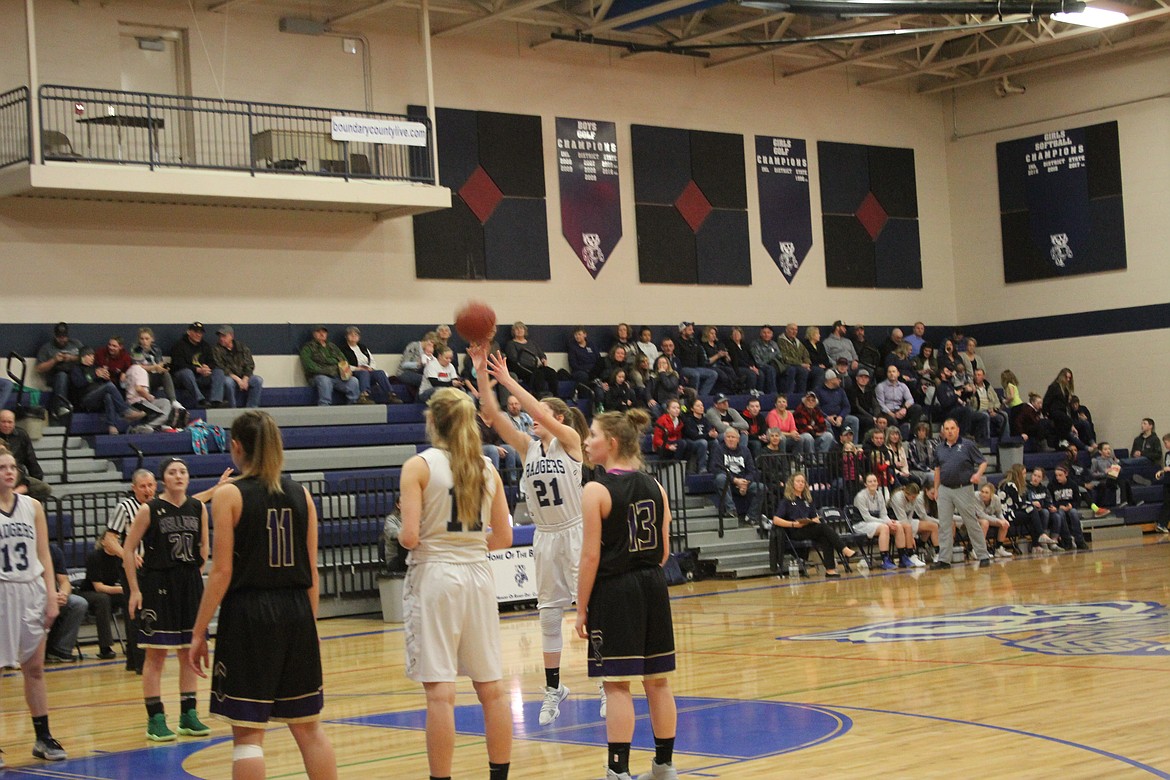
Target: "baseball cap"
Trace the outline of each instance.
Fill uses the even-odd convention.
[[[843,437],[847,435],[851,437],[855,435],[852,429],[846,426],[839,435]]]
[[[694,322],[692,321],[681,321],[678,327],[678,331],[682,331],[689,326],[694,327]]]
[[[842,320],[839,319],[834,322],[832,327],[835,329],[836,328],[842,326],[846,325],[845,324]]]
[[[857,376],[871,377],[871,373],[868,369],[862,368],[857,372]]]
[[[761,330],[766,329],[773,330],[774,332],[775,328],[774,327],[768,324],[766,324],[761,326]]]
[[[716,404],[729,401],[728,395],[720,393],[715,396],[714,403]]]
[[[323,324],[317,324],[313,326],[312,332],[323,331],[328,332],[328,327]]]
[[[843,365],[847,366],[849,363],[849,359],[843,356],[836,359],[836,365]]]
[[[204,332],[205,328],[203,322],[195,321],[188,325],[187,330],[195,331],[200,332]]]
[[[55,336],[67,336],[69,333],[69,327],[67,323],[63,322],[58,322],[54,327],[53,332]]]
[[[215,331],[219,335],[234,335],[234,328],[230,325],[222,325]]]
[[[839,378],[836,372],[832,370],[827,370],[824,374],[823,381],[826,382]]]
[[[804,395],[804,398],[812,397],[815,398],[817,397],[815,391],[809,390],[811,391],[807,391]]]

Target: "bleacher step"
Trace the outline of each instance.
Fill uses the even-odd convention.
[[[752,552],[735,552],[710,556],[700,555],[699,560],[715,562],[717,569],[717,573],[727,570],[741,568],[747,566],[763,565],[768,566],[769,554],[766,547],[762,551]]]
[[[88,459],[70,459],[68,465],[68,472],[71,480],[76,476],[95,473],[102,474],[106,473],[113,474],[119,474],[118,470],[109,461]],[[53,477],[59,476],[65,472],[65,461],[57,460],[55,461],[46,461],[41,464],[48,482],[53,483]]]
[[[769,565],[760,565],[756,566],[738,567],[732,571],[735,579],[743,579],[757,577],[762,577],[771,576],[772,572]]]
[[[760,539],[757,531],[752,528],[741,528],[727,529],[723,537],[718,536],[717,531],[703,531],[695,532],[692,526],[688,535],[688,545],[693,548],[705,549],[723,544],[752,542],[766,545],[766,540]]]
[[[376,405],[319,406],[266,407],[264,411],[271,415],[280,427],[289,427],[331,425],[357,425],[383,423],[387,423],[387,406]],[[207,422],[228,429],[236,417],[243,413],[245,409],[209,409],[206,413]]]

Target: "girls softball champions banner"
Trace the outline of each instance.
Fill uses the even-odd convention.
[[[806,144],[804,139],[763,136],[756,136],[756,164],[762,241],[767,251],[790,285],[813,244]]]
[[[557,117],[556,122],[556,136],[563,235],[592,277],[596,278],[621,237],[622,232],[615,123]]]

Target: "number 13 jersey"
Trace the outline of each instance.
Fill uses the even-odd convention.
[[[610,513],[602,519],[601,538],[601,551],[597,577],[602,578],[641,569],[657,567],[662,564],[664,548],[663,530],[664,524],[664,507],[661,487],[653,477],[641,471],[615,471],[606,473],[597,480],[608,489],[611,497]]]
[[[6,513],[0,510],[0,581],[17,582],[31,582],[43,576],[43,568],[37,553],[37,545],[34,500],[24,495],[13,493],[14,504],[11,511]]]
[[[524,458],[523,475],[523,485],[529,509],[536,526],[543,530],[554,530],[580,523],[582,514],[581,505],[581,480],[582,464],[571,457],[564,449],[560,441],[553,438],[545,452],[540,441],[532,441]]]

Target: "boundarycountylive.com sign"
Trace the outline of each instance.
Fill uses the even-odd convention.
[[[427,143],[427,128],[423,123],[399,120],[383,120],[359,117],[332,116],[331,121],[331,136],[334,141],[403,145],[425,147]]]

